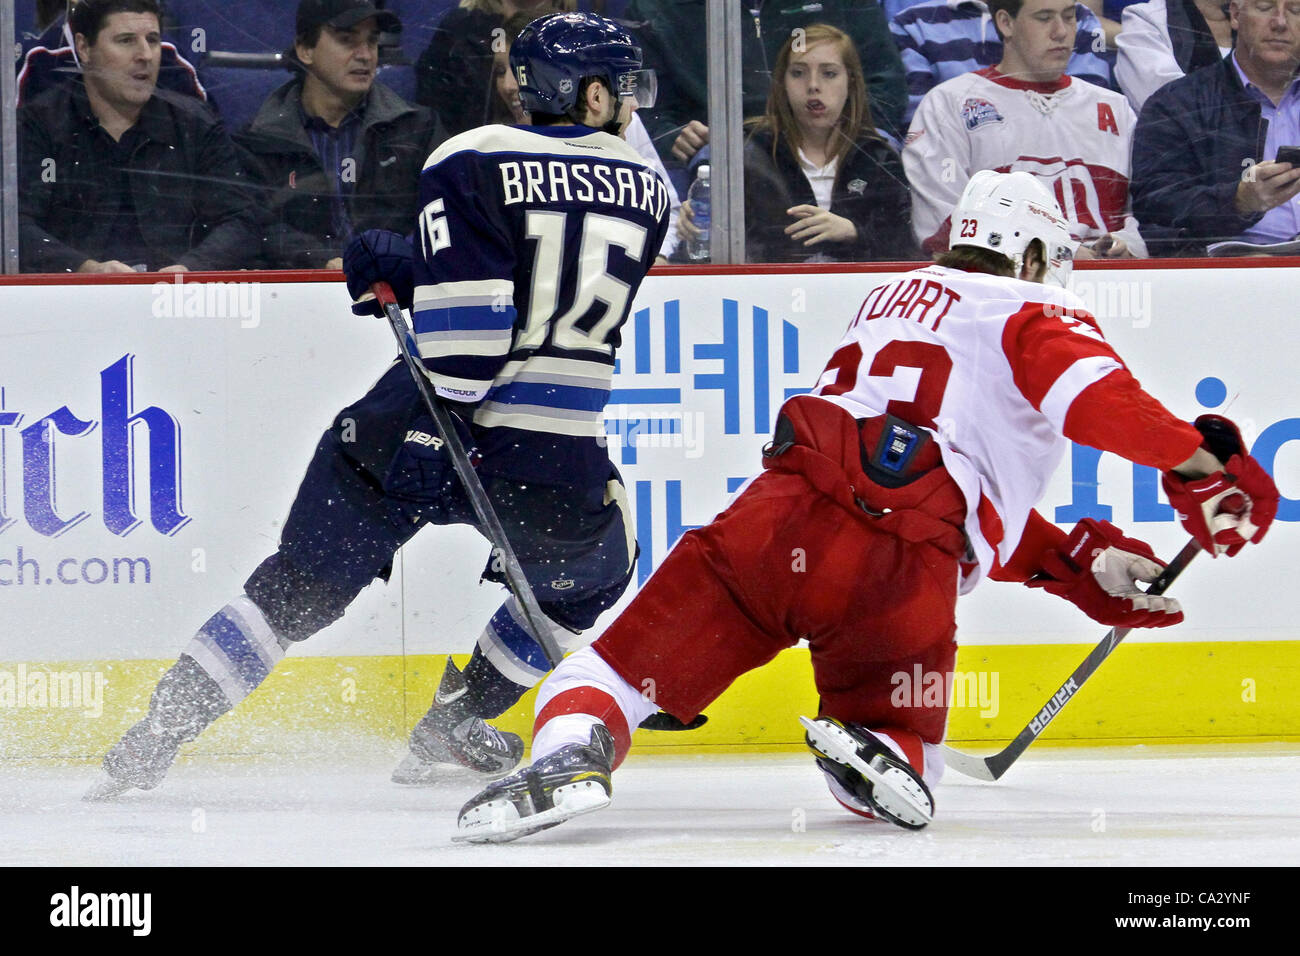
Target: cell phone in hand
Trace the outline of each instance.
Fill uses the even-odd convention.
[[[1300,168],[1300,146],[1281,146],[1278,150],[1276,158],[1277,162],[1289,163],[1294,167]]]

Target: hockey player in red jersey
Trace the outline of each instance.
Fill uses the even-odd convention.
[[[531,766],[489,786],[459,813],[459,838],[481,843],[515,839],[610,803],[611,774],[631,746],[630,732],[657,707],[688,722],[744,672],[807,639],[820,701],[819,716],[803,720],[809,744],[836,800],[854,813],[920,829],[932,819],[947,708],[893,703],[891,676],[915,668],[947,674],[955,664],[955,600],[985,576],[1040,587],[1067,599],[1101,624],[1160,628],[1183,620],[1176,600],[1142,592],[1164,567],[1148,547],[1107,522],[1085,519],[1067,534],[1033,510],[1071,439],[1162,470],[1167,494],[1186,527],[1210,553],[1231,555],[1264,537],[1279,499],[1271,478],[1245,450],[1236,427],[1218,415],[1182,422],[1142,389],[1077,298],[1063,288],[1076,244],[1050,192],[1028,173],[974,174],[953,215],[951,250],[936,263],[871,290],[812,392],[785,402],[762,471],[711,525],[686,533],[635,599],[594,645],[567,658],[539,690]]]

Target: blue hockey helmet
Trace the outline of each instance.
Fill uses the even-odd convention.
[[[576,107],[582,79],[598,76],[618,97],[635,97],[639,107],[653,106],[656,85],[653,70],[642,70],[642,54],[632,35],[612,21],[592,13],[555,13],[535,20],[523,29],[512,45],[509,55],[510,66],[518,83],[521,106],[530,112],[558,115],[567,115]]]

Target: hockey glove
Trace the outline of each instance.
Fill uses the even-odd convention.
[[[1277,513],[1279,493],[1273,480],[1254,458],[1245,452],[1240,432],[1232,421],[1217,415],[1202,415],[1193,424],[1205,437],[1203,447],[1223,463],[1223,470],[1201,478],[1189,479],[1173,471],[1164,473],[1162,483],[1169,500],[1184,527],[1206,551],[1215,557],[1221,554],[1234,556],[1248,543],[1261,541]]]
[[[1030,587],[1040,587],[1073,603],[1094,620],[1104,625],[1130,627],[1163,627],[1180,623],[1184,616],[1178,602],[1171,598],[1149,595],[1137,587],[1137,582],[1153,582],[1165,567],[1145,542],[1127,537],[1113,524],[1088,518],[1081,520],[1062,544],[1042,555],[1041,565],[1047,577],[1037,575],[1025,583]]]
[[[383,316],[382,308],[369,292],[371,286],[377,281],[387,282],[393,289],[399,305],[406,310],[412,307],[414,290],[413,267],[414,250],[406,238],[392,231],[373,229],[356,236],[348,245],[343,255],[343,268],[349,293],[354,300],[352,310],[357,315]]]

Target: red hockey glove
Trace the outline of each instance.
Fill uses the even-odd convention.
[[[1030,587],[1040,587],[1073,603],[1094,620],[1105,625],[1129,627],[1163,627],[1180,623],[1184,616],[1178,602],[1170,597],[1148,595],[1136,586],[1136,582],[1154,582],[1165,566],[1145,542],[1127,537],[1110,522],[1082,519],[1059,547],[1045,552],[1041,561],[1043,570],[1051,578],[1035,577],[1025,583]]]
[[[1249,542],[1258,543],[1264,536],[1278,511],[1279,493],[1273,480],[1254,458],[1245,452],[1239,430],[1230,420],[1216,415],[1202,415],[1193,424],[1205,437],[1203,447],[1223,463],[1223,470],[1199,479],[1188,479],[1172,471],[1164,473],[1162,483],[1169,500],[1184,527],[1208,553],[1215,557],[1220,554],[1235,555]]]

